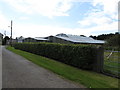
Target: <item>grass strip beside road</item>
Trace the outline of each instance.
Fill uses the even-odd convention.
[[[78,69],[76,68],[62,63],[48,58],[37,55],[27,52],[15,49],[12,47],[7,47],[7,49],[13,52],[22,56],[30,61],[34,63],[51,71],[63,77],[75,82],[83,85],[89,88],[118,88],[118,79],[107,76],[94,72]]]

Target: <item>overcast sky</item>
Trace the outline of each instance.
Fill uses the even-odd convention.
[[[26,37],[42,37],[51,35],[55,35],[59,33],[63,33],[77,35],[87,35],[85,36],[104,34],[109,33],[113,33],[118,31],[118,1],[120,0],[0,0],[0,32],[4,34],[5,29],[8,36],[10,35],[10,25],[10,21],[13,20],[13,38],[21,36]]]

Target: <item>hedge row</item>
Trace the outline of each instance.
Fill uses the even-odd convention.
[[[80,68],[85,69],[89,69],[89,70],[93,69],[95,58],[96,60],[96,48],[97,50],[96,46],[90,45],[81,45],[67,44],[63,44],[47,43],[17,43],[13,45],[14,47],[14,48],[18,49],[32,53],[43,56],[59,61],[67,64],[70,65]]]

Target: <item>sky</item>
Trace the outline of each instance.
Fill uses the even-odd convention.
[[[0,33],[1,33],[5,34],[5,30],[7,36],[10,36],[10,25],[12,19],[13,23],[13,38],[20,37],[20,36],[27,37],[44,37],[61,33],[76,35],[83,35],[87,36],[94,35],[106,34],[118,32],[118,14],[119,16],[118,7],[118,3],[120,0],[0,0]]]

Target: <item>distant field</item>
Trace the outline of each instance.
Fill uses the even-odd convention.
[[[120,64],[120,52],[113,52],[109,58],[107,57],[109,56],[111,52],[104,52],[104,70],[110,73],[114,74],[118,76],[120,76],[120,66],[119,68]]]
[[[110,60],[115,61],[119,61],[120,63],[120,59],[117,58],[120,58],[120,52],[113,52],[109,59]],[[104,52],[105,58],[105,60],[107,60],[107,56],[112,52]]]

